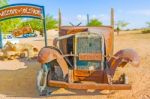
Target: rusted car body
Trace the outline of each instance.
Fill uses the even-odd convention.
[[[33,58],[36,57],[37,57],[38,52],[38,48],[34,47],[33,45],[27,44],[14,44],[8,41],[5,45],[4,48],[2,48],[1,52],[0,50],[1,56],[0,54],[1,59],[6,60],[10,59],[11,60],[18,58],[25,58],[25,56],[28,60]]]
[[[12,35],[14,35],[16,37],[29,33],[32,33],[33,31],[31,27],[29,26],[25,26],[27,27],[21,27],[23,28],[15,29],[16,30],[12,31]]]
[[[60,29],[59,33],[59,37],[55,38],[53,42],[53,46],[45,47],[41,49],[38,56],[38,60],[42,65],[42,69],[38,72],[37,81],[38,91],[39,89],[40,94],[46,94],[48,93],[48,89],[52,89],[54,87],[63,88],[80,89],[85,90],[89,89],[102,90],[127,90],[131,89],[131,85],[127,83],[127,78],[126,74],[122,73],[122,74],[118,80],[113,80],[114,75],[117,68],[118,67],[123,67],[128,63],[130,63],[135,66],[138,66],[140,62],[140,59],[138,55],[134,50],[130,49],[126,49],[118,51],[116,54],[113,54],[113,35],[114,35],[112,27],[107,26],[97,27],[85,27],[79,26],[73,27],[65,26]]]

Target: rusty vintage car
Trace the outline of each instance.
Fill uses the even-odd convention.
[[[34,32],[33,31],[31,27],[32,26],[24,26],[26,27],[19,28],[12,31],[12,35],[16,37],[30,33]]]
[[[128,63],[130,63],[135,66],[138,66],[140,62],[140,59],[138,55],[134,50],[130,49],[124,49],[119,51],[115,54],[113,54],[113,31],[114,33],[113,28],[109,26],[95,27],[73,26],[62,26],[59,32],[59,37],[55,38],[53,42],[53,46],[48,46],[41,49],[38,56],[38,60],[42,65],[42,67],[37,76],[37,81],[38,91],[39,91],[41,95],[46,95],[54,91],[51,89],[59,88],[80,89],[85,90],[89,89],[102,90],[130,90],[132,85],[128,84],[127,75],[123,72],[117,80],[113,79],[117,67],[123,67]]]

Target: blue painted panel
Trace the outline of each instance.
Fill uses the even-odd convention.
[[[43,65],[48,68],[49,71],[51,65],[49,64],[51,63],[46,63]]]

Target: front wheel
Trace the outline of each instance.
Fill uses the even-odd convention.
[[[48,63],[42,65],[42,69],[39,70],[37,76],[37,82],[36,80],[37,84],[37,88],[40,95],[41,96],[47,96],[51,94],[53,92],[59,88],[48,86],[48,82],[51,80],[59,81],[63,81],[63,74],[61,69],[57,62],[55,60],[53,61],[52,61]]]
[[[48,69],[46,66],[42,66],[44,67],[38,71],[36,82],[37,84],[37,88],[40,95],[41,96],[46,96],[50,94],[48,91],[47,83],[47,79]]]

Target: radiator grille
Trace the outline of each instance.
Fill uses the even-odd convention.
[[[101,38],[102,39],[101,37],[96,35],[97,36],[93,36],[87,35],[86,36],[80,35],[82,36],[78,36],[76,37],[77,43],[76,50],[77,54],[84,53],[102,53],[102,42]],[[94,68],[95,70],[101,68],[101,61],[94,61],[90,60],[92,61],[87,61],[79,60],[79,58],[77,58],[76,65],[77,65],[77,69],[87,69],[85,70],[89,69]]]

